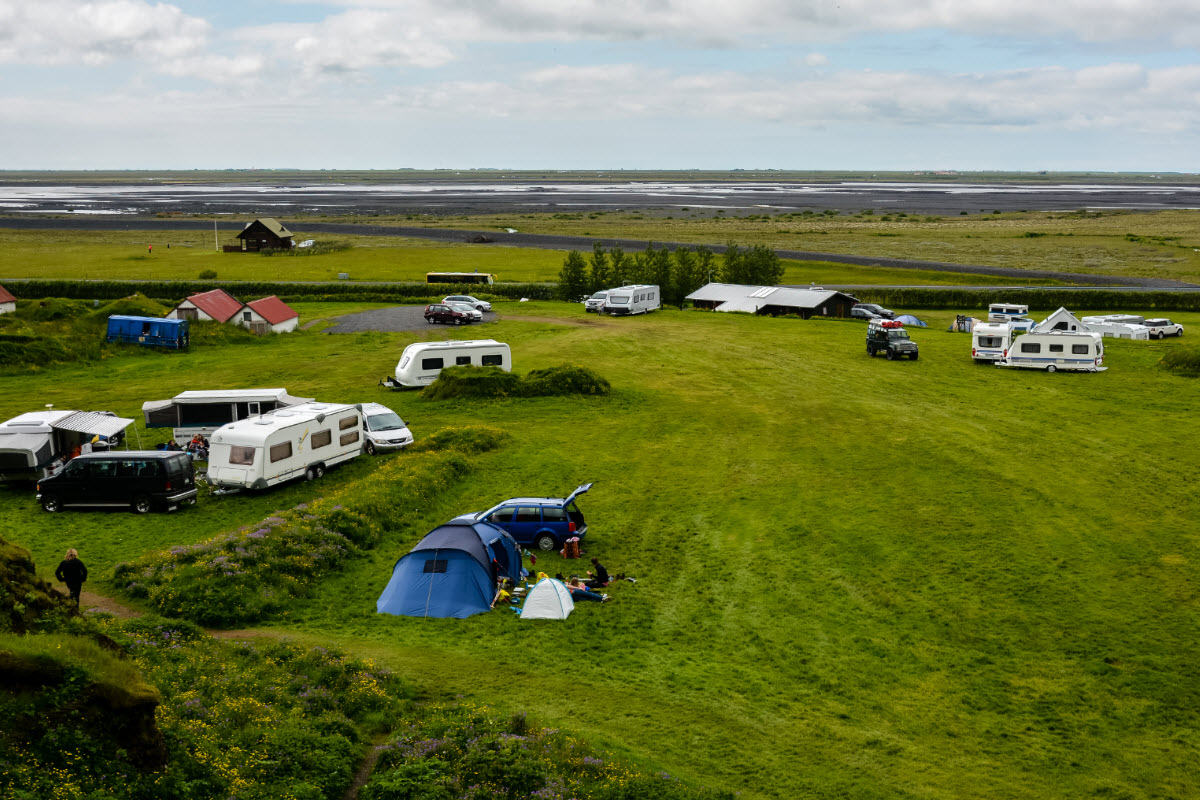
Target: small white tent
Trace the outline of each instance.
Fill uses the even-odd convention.
[[[550,578],[543,578],[529,591],[520,615],[520,619],[566,619],[574,608],[574,603],[567,587],[560,581]]]

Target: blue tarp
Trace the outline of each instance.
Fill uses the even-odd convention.
[[[521,564],[520,552],[510,535],[488,523],[442,525],[430,532],[411,551],[396,563],[389,583],[377,601],[377,612],[406,616],[463,618],[489,610],[496,591],[496,577],[506,577],[514,570],[519,573]],[[493,576],[493,560],[497,568]]]

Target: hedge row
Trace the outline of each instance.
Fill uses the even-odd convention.
[[[219,287],[244,300],[277,295],[285,300],[334,301],[424,302],[451,294],[467,294],[483,298],[547,300],[554,298],[556,284],[536,283],[466,284],[431,284],[416,282],[336,282],[314,283],[256,281],[128,281],[106,280],[85,281],[63,280],[14,280],[5,282],[8,289],[21,299],[56,297],[91,300],[115,299],[138,293],[157,299],[174,301]]]

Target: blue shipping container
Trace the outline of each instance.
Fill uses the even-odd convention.
[[[189,341],[189,320],[184,320],[114,315],[108,318],[107,342],[119,341],[134,343],[150,346],[177,349],[187,348]]]

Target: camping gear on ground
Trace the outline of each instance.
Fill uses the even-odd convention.
[[[543,578],[530,590],[521,610],[521,619],[566,619],[574,609],[574,602],[565,584],[553,578]]]
[[[581,557],[579,537],[570,537],[564,544],[564,547],[560,554],[564,559],[576,559]]]
[[[497,591],[497,575],[493,573],[493,562],[497,565],[497,574],[506,569],[520,571],[520,560],[516,546],[505,533],[489,523],[480,522],[472,524],[453,523],[440,526],[421,539],[411,551],[396,562],[390,581],[377,601],[377,612],[404,616],[464,618],[490,610]]]

